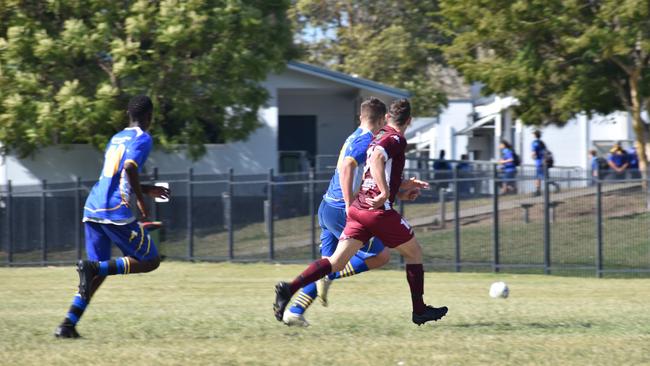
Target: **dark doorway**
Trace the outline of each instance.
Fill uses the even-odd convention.
[[[313,162],[317,151],[317,120],[315,115],[298,115],[296,116],[279,116],[278,141],[278,147],[280,160],[279,164],[280,172],[294,172],[307,170],[309,166],[313,166]]]

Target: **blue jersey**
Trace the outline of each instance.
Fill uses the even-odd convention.
[[[537,139],[535,139],[532,143],[532,150],[534,154],[534,158],[536,165],[541,166],[543,163],[543,161],[546,149],[545,145],[541,140]]]
[[[84,207],[84,221],[88,221],[100,223],[108,223],[122,225],[135,221],[135,217],[129,207],[131,195],[131,188],[123,165],[128,161],[134,162],[140,171],[146,160],[153,145],[151,136],[137,127],[127,128],[113,136],[106,148],[103,168],[99,179],[90,192]]]
[[[510,161],[503,164],[503,170],[506,172],[516,171],[516,166],[514,160],[514,154],[512,150],[508,148],[503,148],[501,151],[503,161],[504,160],[510,160]]]
[[[344,159],[352,159],[356,165],[354,173],[353,187],[353,191],[357,191],[361,182],[361,176],[366,160],[366,152],[368,147],[372,141],[373,135],[371,131],[361,128],[357,128],[346,140],[340,151],[336,170],[331,180],[327,191],[323,197],[324,201],[334,207],[345,208],[345,203],[340,183],[338,167]]]

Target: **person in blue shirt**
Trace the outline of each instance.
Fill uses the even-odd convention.
[[[536,130],[533,132],[534,140],[532,143],[532,157],[535,163],[536,172],[535,177],[535,191],[534,195],[537,196],[541,195],[541,182],[545,177],[544,171],[549,163],[547,158],[550,153],[547,148],[545,144],[541,139],[541,131]],[[550,182],[549,184],[555,187],[556,192],[560,192],[560,186],[555,182]],[[549,164],[548,168],[552,167]]]
[[[639,168],[639,161],[637,152],[635,147],[633,146],[626,150],[626,152],[628,156],[629,165],[628,170],[630,172],[629,177],[636,179],[641,178],[641,176]]]
[[[501,194],[516,193],[517,190],[516,187],[515,179],[517,171],[515,157],[514,152],[511,145],[506,140],[501,140],[500,145],[501,154],[501,158],[499,162],[503,175],[503,181],[501,190]]]
[[[321,245],[320,250],[323,258],[329,257],[335,252],[338,242],[346,223],[346,212],[353,201],[361,183],[361,176],[366,160],[366,152],[376,133],[384,126],[384,119],[386,112],[386,105],[377,98],[371,97],[362,103],[360,109],[360,125],[345,141],[340,151],[337,166],[321,202],[318,211],[319,224],[321,228]],[[282,321],[286,324],[292,326],[308,326],[309,324],[303,315],[318,295],[323,306],[328,306],[327,293],[332,280],[362,273],[371,269],[381,267],[390,260],[389,249],[385,248],[382,242],[375,238],[368,243],[349,261],[344,270],[330,274],[316,283],[312,283],[301,289],[295,299],[293,304],[282,316]]]
[[[617,179],[625,179],[627,170],[630,166],[629,159],[627,152],[622,148],[620,143],[616,142],[610,151],[608,158],[608,164],[612,171],[612,178]]]
[[[149,97],[140,95],[132,98],[128,105],[129,126],[112,137],[106,147],[103,165],[98,182],[93,186],[85,203],[83,219],[85,230],[85,244],[88,259],[79,261],[77,265],[80,280],[79,289],[64,320],[55,330],[55,336],[61,338],[79,338],[76,326],[88,305],[91,298],[108,275],[142,273],[153,271],[159,266],[160,260],[157,249],[146,228],[137,222],[131,209],[133,200],[143,219],[147,218],[148,214],[144,199],[144,194],[154,197],[169,198],[170,192],[165,188],[140,184],[138,175],[144,165],[153,145],[151,136],[146,132],[152,122],[153,104]],[[115,244],[123,253],[122,257],[111,259],[111,243]]]
[[[437,189],[442,188],[446,189],[449,185],[449,181],[452,177],[451,166],[449,162],[445,160],[446,153],[444,149],[439,151],[439,158],[433,163],[434,177],[435,180],[441,180],[441,182],[437,183]]]

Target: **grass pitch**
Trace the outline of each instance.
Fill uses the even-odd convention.
[[[559,365],[576,364],[650,364],[650,279],[603,279],[524,275],[426,273],[425,299],[433,304],[450,306],[449,315],[440,322],[419,327],[410,322],[410,296],[403,271],[381,270],[338,281],[331,289],[329,309],[315,303],[306,315],[313,325],[306,329],[289,328],[274,320],[272,313],[273,285],[278,280],[291,278],[304,267],[297,265],[182,263],[166,262],[155,272],[143,275],[113,276],[101,288],[78,327],[82,340],[57,340],[51,334],[62,319],[74,294],[78,276],[72,267],[44,268],[0,268],[0,363],[8,365],[121,364],[181,365],[198,364],[233,365],[344,365],[537,364]],[[510,299],[490,299],[487,294],[490,282],[505,280],[511,289]]]

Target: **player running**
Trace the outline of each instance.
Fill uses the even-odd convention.
[[[361,176],[366,159],[366,151],[374,136],[384,125],[384,119],[386,112],[386,107],[384,103],[375,97],[370,97],[360,105],[360,126],[347,138],[340,151],[337,167],[318,209],[319,224],[321,228],[321,254],[323,258],[328,258],[334,253],[340,236],[346,223],[346,212],[359,188]],[[284,312],[282,319],[285,324],[292,326],[308,326],[309,324],[304,317],[304,313],[318,295],[323,306],[327,306],[327,292],[332,280],[351,276],[385,265],[390,259],[390,253],[378,239],[367,244],[352,257],[343,270],[330,274],[316,283],[311,283],[305,286],[299,293],[290,309]]]
[[[405,160],[405,149],[407,144],[403,134],[411,122],[409,100],[403,99],[392,103],[387,117],[388,125],[380,130],[368,149],[368,163],[364,172],[364,179],[359,194],[349,209],[346,225],[336,250],[330,258],[323,258],[312,263],[297,277],[291,283],[281,282],[276,285],[276,297],[274,308],[276,318],[283,313],[293,294],[300,288],[332,272],[340,271],[358,250],[373,236],[380,239],[386,246],[397,249],[406,261],[406,271],[412,299],[412,321],[419,325],[442,318],[447,312],[447,307],[436,308],[425,304],[423,300],[424,274],[422,263],[422,250],[414,236],[412,228],[392,207],[396,198],[414,199],[424,186],[411,179],[402,183],[402,176]]]
[[[80,280],[79,289],[64,320],[55,330],[55,336],[62,338],[79,338],[76,326],[93,295],[108,275],[140,273],[153,271],[159,266],[160,260],[157,249],[146,228],[139,224],[130,209],[132,194],[134,194],[137,207],[144,219],[148,216],[144,200],[144,194],[154,197],[168,198],[170,193],[166,188],[140,184],[138,175],[152,148],[153,144],[151,136],[145,132],[151,124],[153,108],[152,101],[146,96],[135,96],[128,104],[129,127],[113,136],[109,142],[105,152],[103,169],[98,181],[93,187],[85,203],[84,218],[86,248],[88,260],[82,260],[76,265]],[[125,256],[111,259],[111,242],[115,243]]]

